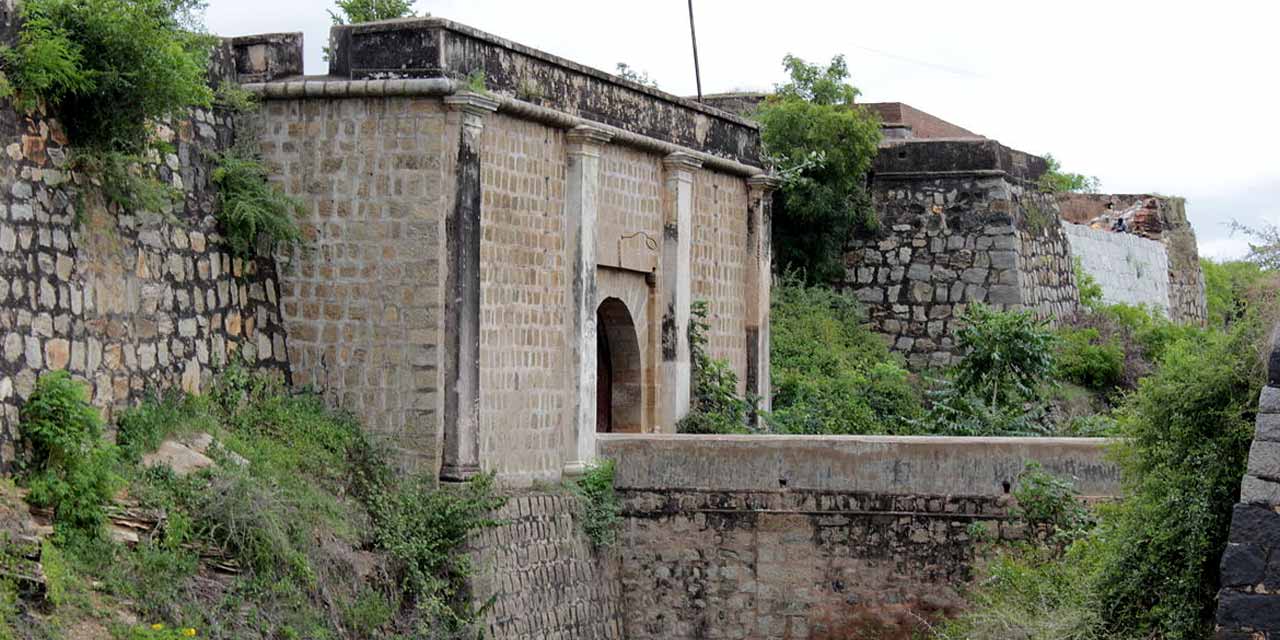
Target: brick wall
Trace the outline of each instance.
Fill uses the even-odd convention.
[[[367,427],[401,451],[398,462],[408,468],[436,466],[439,423],[439,350],[442,315],[442,221],[448,195],[445,114],[439,100],[406,98],[269,101],[261,117],[261,147],[277,182],[287,192],[305,200],[303,248],[281,259],[283,309],[296,385],[315,385],[335,404],[359,414]]]
[[[272,261],[233,259],[214,218],[217,194],[209,182],[214,153],[230,144],[234,129],[227,113],[200,110],[157,127],[157,136],[174,147],[149,168],[160,180],[180,189],[184,197],[169,213],[125,212],[107,206],[87,177],[71,171],[69,161],[74,150],[56,119],[0,108],[0,142],[6,151],[0,162],[0,337],[0,469],[13,463],[19,408],[42,373],[64,369],[89,386],[92,402],[109,416],[114,409],[136,403],[149,391],[177,387],[196,392],[206,387],[214,371],[239,353],[253,365],[287,371],[284,333],[279,321],[277,283]]]
[[[739,378],[739,393],[745,392],[746,376],[746,322],[748,241],[747,217],[748,209],[747,189],[741,178],[708,171],[700,171],[695,174],[693,215],[693,233],[690,271],[692,301],[704,300],[708,302],[708,350],[711,357],[727,360]]]
[[[596,549],[582,531],[577,497],[571,495],[533,493],[514,495],[496,515],[503,525],[483,532],[471,544],[476,573],[472,581],[473,594],[479,603],[494,597],[494,604],[485,621],[485,637],[507,640],[543,640],[549,638],[596,640],[623,639],[621,617],[621,584],[618,579],[619,559],[615,548]]]

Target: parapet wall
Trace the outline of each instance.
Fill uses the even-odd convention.
[[[600,455],[617,461],[616,485],[624,503],[621,573],[625,637],[634,639],[755,638],[846,638],[875,624],[913,623],[916,615],[955,612],[963,603],[957,591],[971,576],[977,537],[1021,538],[1026,532],[1008,519],[1009,493],[1026,461],[1037,460],[1053,473],[1072,478],[1082,494],[1099,497],[1119,495],[1119,471],[1104,458],[1105,441],[1080,439],[709,436],[605,436],[599,442]]]
[[[63,369],[89,386],[92,402],[105,413],[138,402],[147,392],[178,387],[194,392],[206,387],[215,369],[240,354],[252,365],[287,371],[285,336],[279,320],[277,283],[273,260],[235,258],[222,238],[216,218],[217,192],[210,184],[214,153],[229,146],[235,131],[230,115],[218,110],[195,110],[186,117],[157,125],[156,136],[174,149],[145,169],[182,192],[182,198],[170,211],[134,212],[107,206],[90,178],[73,170],[75,149],[58,122],[41,111],[20,114],[5,104],[0,115],[0,229],[0,469],[14,462],[19,408],[30,395],[40,374]],[[216,48],[211,80],[216,82],[230,74],[231,47]],[[1,11],[5,39],[17,28],[10,15]]]

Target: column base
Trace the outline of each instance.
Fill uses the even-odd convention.
[[[565,464],[562,470],[562,477],[567,478],[577,478],[585,475],[587,467],[587,463],[583,461],[572,461]]]
[[[444,483],[457,483],[466,482],[481,474],[481,471],[478,464],[464,464],[462,465],[448,465],[442,466],[439,476],[439,480]]]

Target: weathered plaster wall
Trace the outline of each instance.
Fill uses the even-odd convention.
[[[1101,440],[985,438],[606,436],[599,441],[601,454],[618,462],[616,484],[624,503],[621,574],[624,626],[627,638],[843,638],[876,622],[914,622],[912,616],[953,611],[962,604],[958,589],[970,578],[974,554],[974,529],[1010,540],[1024,536],[1022,526],[1008,521],[1009,489],[1027,460],[1038,460],[1056,474],[1072,477],[1085,495],[1110,496],[1118,493],[1118,470],[1105,460]]]
[[[1170,295],[1168,278],[1160,277],[1168,272],[1168,257],[1164,244],[1135,235],[1090,228],[1084,225],[1064,222],[1062,226],[1070,242],[1073,257],[1080,260],[1082,269],[1093,277],[1102,288],[1104,302],[1110,304],[1146,305],[1158,309],[1167,316],[1169,312]]]
[[[1280,637],[1280,324],[1272,333],[1268,383],[1261,394],[1254,438],[1242,487],[1240,499],[1233,512],[1228,544],[1221,561],[1221,584],[1217,614],[1217,638],[1221,640],[1274,640]]]
[[[563,132],[539,124],[496,114],[488,116],[481,141],[482,192],[481,239],[480,433],[482,461],[508,479],[524,483],[534,478],[553,479],[559,477],[564,429],[576,400],[568,374],[570,269],[565,236],[564,201],[566,162]]]
[[[174,148],[146,169],[182,192],[182,200],[168,212],[126,212],[107,207],[87,176],[72,171],[70,161],[75,150],[57,121],[39,112],[24,115],[6,107],[0,110],[0,245],[0,469],[13,463],[19,407],[29,396],[40,374],[62,369],[88,384],[93,404],[107,412],[139,401],[146,392],[176,386],[195,392],[207,386],[215,369],[239,353],[252,365],[287,371],[284,331],[279,319],[277,282],[272,260],[233,259],[214,219],[217,194],[210,182],[214,154],[231,143],[234,127],[228,113],[198,110],[186,117],[157,126],[157,136]],[[212,80],[230,73],[230,47],[218,48]]]
[[[477,603],[495,599],[484,624],[485,637],[501,640],[544,640],[550,638],[597,640],[620,640],[623,636],[621,612],[622,596],[617,549],[596,549],[582,531],[578,498],[569,494],[516,494],[494,515],[503,524],[484,531],[470,542],[476,573],[470,584]]]
[[[261,147],[276,182],[288,193],[304,199],[303,247],[281,258],[283,308],[296,384],[317,386],[332,402],[360,415],[367,427],[399,450],[399,463],[408,468],[437,465],[442,297],[443,216],[451,192],[446,173],[449,161],[444,109],[438,99],[425,98],[269,100],[261,113]]]

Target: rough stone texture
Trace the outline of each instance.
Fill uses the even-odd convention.
[[[885,336],[894,349],[905,354],[912,368],[949,365],[958,350],[952,338],[958,318],[969,303],[982,302],[999,309],[1032,309],[1039,317],[1051,319],[1074,313],[1078,303],[1068,244],[1058,224],[1056,204],[1026,181],[1044,168],[1041,160],[988,141],[900,141],[883,145],[876,163],[871,192],[880,224],[877,233],[853,238],[845,254],[846,276],[841,284],[867,306],[872,328]]]
[[[520,100],[598,121],[638,134],[757,166],[761,165],[757,126],[739,117],[602,72],[442,18],[419,18],[335,27],[331,33],[330,76],[357,78],[452,78],[465,80],[475,72],[483,72],[486,90],[514,96]]]
[[[1170,309],[1169,280],[1158,276],[1169,272],[1168,257],[1164,244],[1135,235],[1093,228],[1080,224],[1064,222],[1063,228],[1070,242],[1073,257],[1080,260],[1083,271],[1091,275],[1102,288],[1104,304],[1147,305],[1158,310],[1167,317]]]
[[[0,109],[0,142],[6,151],[0,161],[0,339],[0,468],[13,463],[18,407],[30,395],[39,374],[62,368],[89,385],[93,404],[106,412],[139,401],[148,390],[177,387],[196,392],[207,385],[214,369],[238,353],[253,365],[287,371],[285,332],[280,320],[274,261],[233,259],[215,221],[216,192],[209,182],[214,153],[232,142],[233,126],[230,115],[217,111],[196,110],[185,118],[157,125],[156,135],[174,148],[145,169],[184,193],[183,201],[168,212],[123,212],[107,206],[85,176],[70,171],[69,156],[73,150],[59,123],[38,113],[20,114],[7,107]],[[210,79],[223,78],[230,50],[219,46]]]
[[[289,334],[295,384],[322,388],[333,402],[358,414],[371,431],[385,438],[401,452],[399,463],[408,468],[436,465],[440,393],[439,352],[442,311],[442,221],[450,192],[444,170],[448,162],[445,111],[438,99],[374,99],[269,101],[261,117],[261,148],[279,185],[288,193],[302,198],[306,207],[302,224],[306,247],[281,258],[283,311]]]
[[[1064,221],[1085,224],[1113,217],[1126,217],[1126,233],[1156,241],[1164,245],[1167,253],[1169,302],[1167,310],[1169,318],[1179,323],[1202,324],[1207,320],[1207,306],[1203,273],[1200,266],[1196,238],[1186,215],[1186,203],[1182,198],[1142,194],[1057,194],[1058,202]],[[1097,277],[1100,273],[1089,270]]]
[[[913,616],[953,612],[963,604],[959,591],[971,576],[975,547],[974,532],[1016,540],[1026,535],[1023,526],[1008,519],[1008,486],[1027,460],[1040,460],[1047,468],[1072,476],[1092,496],[1115,496],[1119,490],[1117,470],[1103,459],[1103,443],[1097,440],[815,437],[602,436],[601,453],[617,461],[616,483],[624,504],[621,577],[625,633],[627,638],[806,638],[818,633],[849,633],[876,622],[911,622]]]
[[[1221,561],[1222,585],[1217,613],[1217,637],[1221,640],[1248,638],[1252,640],[1274,640],[1280,637],[1280,442],[1276,442],[1280,421],[1280,386],[1274,385],[1280,374],[1280,345],[1273,343],[1269,374],[1272,385],[1263,389],[1257,421],[1257,429],[1241,491],[1241,499],[1233,513],[1228,547]],[[1280,336],[1279,324],[1272,336]]]
[[[623,638],[618,554],[615,548],[596,549],[582,531],[576,496],[534,493],[513,496],[495,516],[503,525],[482,532],[471,543],[476,572],[470,584],[476,601],[485,603],[491,596],[496,600],[485,622],[485,637],[507,640],[542,640],[548,638],[568,638],[588,640],[615,640]]]

